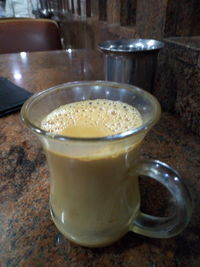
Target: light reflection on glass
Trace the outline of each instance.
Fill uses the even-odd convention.
[[[61,220],[63,224],[64,222],[64,212],[62,212],[61,216]]]

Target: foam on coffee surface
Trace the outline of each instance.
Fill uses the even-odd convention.
[[[80,137],[99,137],[112,135],[124,132],[140,126],[142,123],[142,119],[141,115],[137,109],[125,103],[119,101],[115,101],[104,99],[99,99],[95,100],[89,100],[71,103],[69,104],[63,105],[53,111],[44,118],[41,123],[41,128],[47,131],[52,133],[59,134],[67,136]]]

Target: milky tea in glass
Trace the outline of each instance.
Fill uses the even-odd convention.
[[[171,237],[181,232],[188,223],[191,212],[191,199],[190,194],[178,173],[168,165],[159,161],[145,160],[140,160],[139,155],[141,143],[149,129],[156,123],[160,115],[160,106],[156,99],[148,93],[134,86],[102,81],[94,82],[77,82],[64,84],[47,90],[30,98],[24,105],[21,112],[24,123],[36,133],[42,142],[47,158],[50,175],[50,209],[52,218],[58,229],[70,240],[83,246],[96,247],[109,245],[117,240],[130,230],[145,235],[153,237]],[[171,192],[176,202],[177,210],[172,217],[158,218],[140,212],[140,197],[138,179],[139,174],[147,175],[163,184]],[[168,173],[169,181],[163,177]]]

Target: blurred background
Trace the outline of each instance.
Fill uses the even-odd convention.
[[[196,0],[182,0],[180,6],[180,1],[176,0],[100,0],[0,0],[0,17],[24,17],[47,18],[51,18],[59,22],[66,47],[72,46],[73,48],[90,47],[94,48],[101,41],[116,38],[148,38],[161,39],[173,36],[196,36],[200,34],[200,1]]]
[[[156,75],[153,91],[154,95],[158,98],[164,110],[169,111],[181,117],[188,127],[200,135],[200,109],[199,105],[200,97],[200,22],[200,0],[181,0],[181,5],[179,0],[0,0],[0,18],[17,18],[21,17],[42,18],[49,18],[57,22],[60,31],[63,49],[79,49],[83,48],[96,49],[99,43],[106,40],[129,38],[149,38],[163,41],[166,45],[159,53]]]

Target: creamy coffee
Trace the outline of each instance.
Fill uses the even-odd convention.
[[[69,239],[79,244],[93,247],[104,246],[113,242],[118,239],[128,231],[131,220],[136,216],[139,209],[140,201],[138,179],[134,172],[134,167],[138,159],[140,144],[140,140],[126,139],[108,142],[104,141],[99,142],[85,141],[82,143],[74,143],[72,150],[68,142],[57,145],[62,147],[57,153],[55,146],[52,150],[51,146],[45,147],[49,165],[51,179],[50,202],[52,217],[59,230]],[[42,121],[41,128],[49,132],[72,137],[99,137],[112,135],[126,131],[142,125],[142,119],[140,113],[133,107],[119,101],[105,100],[89,100],[68,104],[60,107],[49,114]]]
[[[41,124],[42,129],[50,132],[57,133],[63,135],[75,137],[100,137],[112,135],[124,132],[140,126],[142,123],[142,119],[140,114],[137,109],[125,103],[118,101],[107,100],[101,99],[91,100],[77,102],[65,105],[62,106],[52,112],[46,117],[43,120]]]

